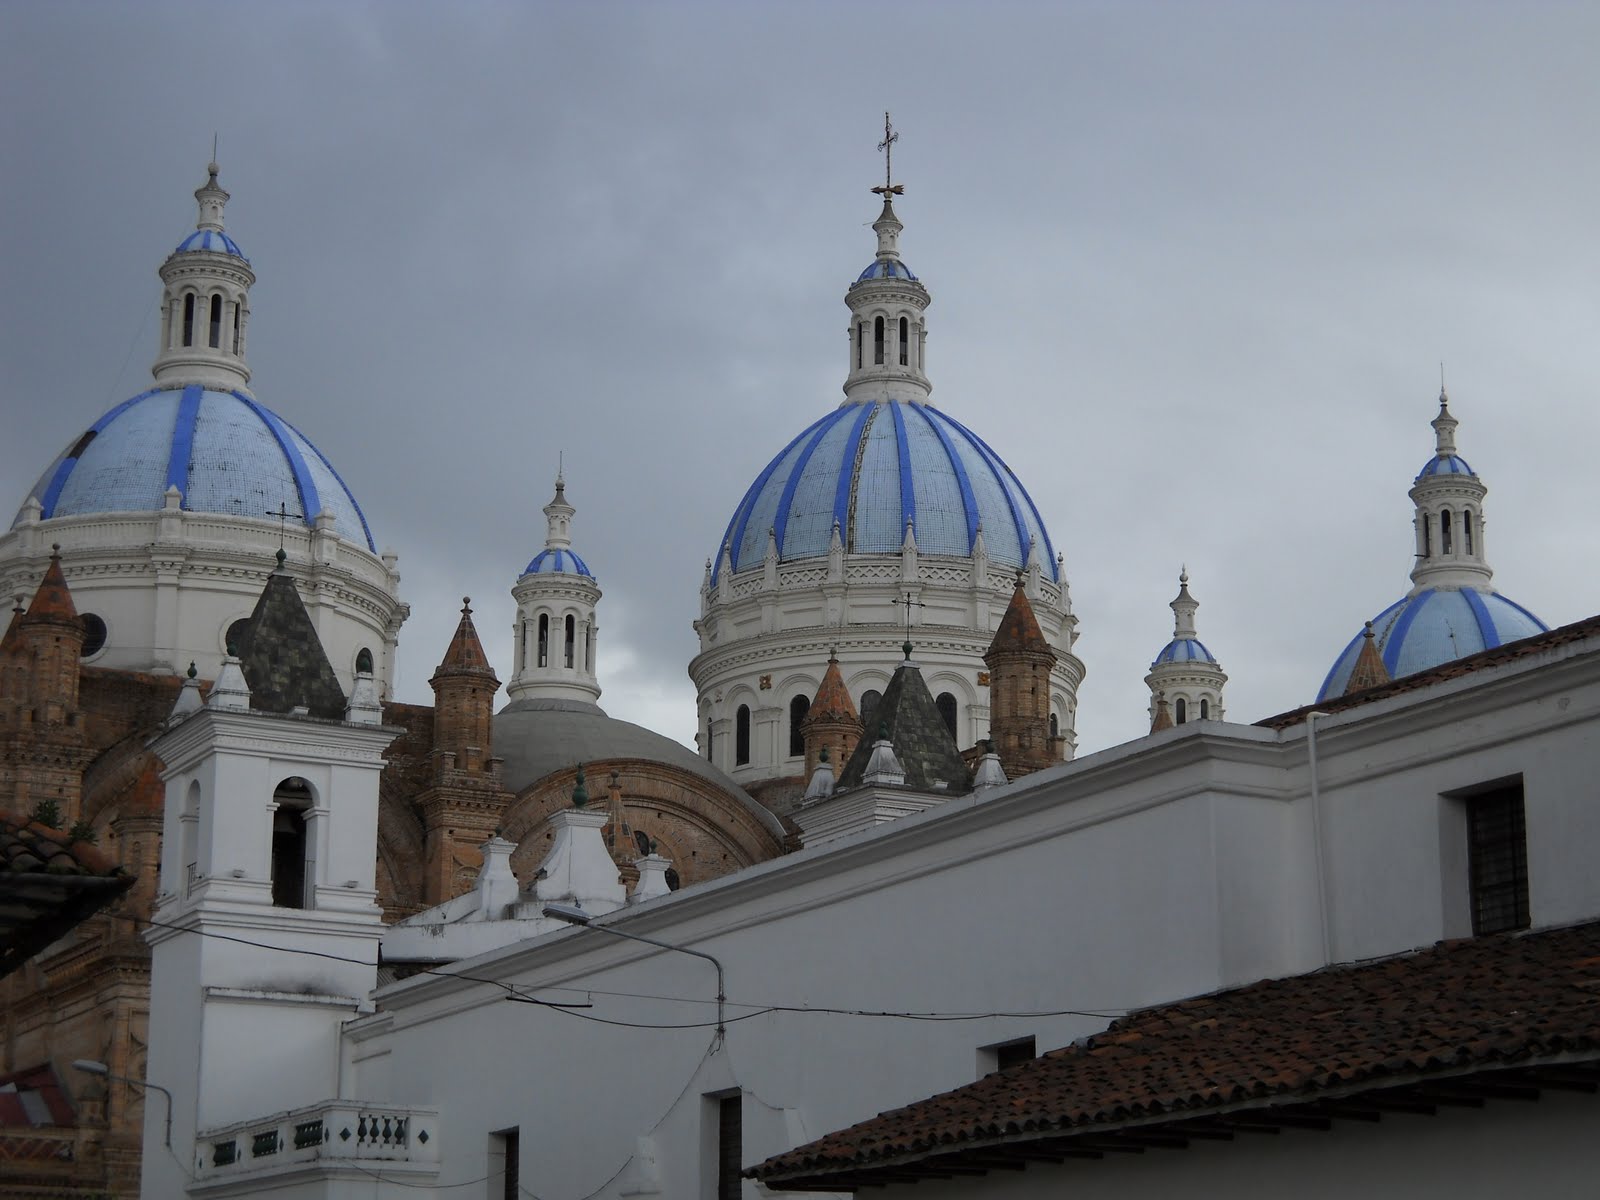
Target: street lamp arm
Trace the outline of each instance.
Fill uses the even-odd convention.
[[[719,959],[708,953],[605,925],[594,924],[589,914],[578,908],[562,905],[548,905],[543,910],[544,915],[576,925],[656,947],[697,957],[710,962],[715,967],[717,978],[717,1021],[714,1045],[719,1047],[725,1039],[725,995],[724,968]]]
[[[105,1064],[95,1060],[79,1059],[71,1063],[74,1068],[85,1073],[98,1076],[109,1080],[123,1082],[144,1089],[157,1091],[163,1094],[166,1104],[164,1135],[164,1145],[171,1150],[171,1136],[173,1101],[172,1093],[161,1085],[134,1078],[112,1073]]]

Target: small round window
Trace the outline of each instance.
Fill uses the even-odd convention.
[[[101,617],[93,613],[83,613],[80,618],[85,635],[80,656],[87,658],[96,654],[105,646],[107,638],[107,626]]]

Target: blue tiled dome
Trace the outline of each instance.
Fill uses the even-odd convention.
[[[175,485],[182,494],[182,508],[191,511],[270,518],[283,503],[309,526],[322,510],[332,512],[339,536],[370,549],[375,548],[363,513],[331,464],[300,432],[245,393],[213,391],[194,385],[182,388],[152,389],[114,407],[63,451],[39,479],[29,495],[40,499],[44,518],[107,512],[151,512],[163,509],[165,489]]]
[[[916,276],[905,263],[897,259],[876,259],[859,274],[856,283],[874,279],[887,279],[892,278],[916,280]]]
[[[1215,664],[1216,660],[1209,650],[1197,639],[1181,638],[1169,642],[1152,663],[1152,668],[1167,663],[1200,662]]]
[[[1373,627],[1377,648],[1390,677],[1396,679],[1548,630],[1547,626],[1532,613],[1499,594],[1468,589],[1429,589],[1395,602],[1374,619]],[[1358,632],[1336,660],[1317,696],[1319,701],[1343,695],[1361,648],[1363,634]]]
[[[535,573],[560,573],[573,574],[593,578],[592,573],[583,560],[573,551],[558,549],[545,549],[535,556],[525,569],[524,575]]]
[[[1426,463],[1418,474],[1417,479],[1440,475],[1473,475],[1474,473],[1468,463],[1458,455],[1437,455]]]
[[[225,232],[203,229],[198,229],[187,237],[176,248],[175,253],[203,250],[228,254],[248,261],[236,242]]]
[[[766,554],[768,530],[774,531],[781,561],[826,556],[836,520],[848,553],[891,554],[901,550],[907,519],[911,520],[920,554],[968,557],[981,523],[988,559],[1004,567],[1025,567],[1031,540],[1037,540],[1044,576],[1056,579],[1055,551],[1033,503],[1011,469],[974,433],[930,405],[895,401],[837,407],[798,435],[760,474],[738,506],[724,536],[736,570],[760,563]],[[721,569],[720,546],[713,560]]]

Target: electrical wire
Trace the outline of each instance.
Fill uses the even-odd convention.
[[[1034,1019],[1069,1016],[1115,1019],[1133,1010],[1126,1008],[1070,1008],[1025,1010],[961,1011],[911,1011],[749,1002],[727,999],[726,1006],[753,1010],[727,1019],[726,1025],[773,1013],[823,1015],[936,1022],[1000,1019]],[[639,1022],[602,1017],[578,1011],[594,1007],[592,1002],[567,1002],[542,999],[528,994],[528,990],[493,979],[432,967],[420,967],[415,973],[488,985],[502,989],[508,1000],[541,1006],[599,1023],[632,1028],[678,1029],[715,1028],[716,1021],[673,1023]],[[130,917],[135,923],[280,952],[369,967],[378,965],[367,960],[297,947],[290,947],[209,931],[193,929],[148,918]],[[659,994],[557,986],[535,989],[561,991],[616,998],[656,1000],[675,1003],[714,1004],[714,999]]]

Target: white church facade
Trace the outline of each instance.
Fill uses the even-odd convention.
[[[1200,640],[1186,570],[1173,603],[1173,635],[1149,666],[1150,736],[1080,757],[1073,734],[1083,670],[1063,557],[1022,484],[981,436],[930,403],[925,287],[901,257],[892,183],[882,188],[875,257],[850,286],[844,400],[782,447],[737,504],[703,576],[694,661],[699,752],[607,716],[599,706],[599,582],[572,540],[574,509],[558,476],[544,545],[516,580],[512,663],[488,663],[467,608],[435,682],[436,708],[388,703],[403,603],[398,568],[330,462],[252,394],[245,356],[253,269],[223,225],[224,193],[213,164],[195,230],[163,264],[162,329],[151,389],[112,409],[44,469],[0,543],[0,584],[25,596],[54,560],[82,615],[85,665],[150,674],[178,699],[149,747],[166,793],[152,915],[147,1082],[170,1097],[144,1104],[144,1196],[531,1196],[539,1200],[847,1193],[855,1184],[781,1162],[833,1133],[1067,1046],[1153,1006],[1462,939],[1501,939],[1600,921],[1600,885],[1590,867],[1600,816],[1583,791],[1600,767],[1600,618],[1554,630],[1489,586],[1482,480],[1456,452],[1456,423],[1442,394],[1433,453],[1412,483],[1417,552],[1411,587],[1340,652],[1312,707],[1249,726],[1226,722],[1222,663]],[[995,745],[1003,720],[996,648],[1015,633],[1007,695],[1046,722],[1027,775],[1008,781]],[[836,762],[805,737],[822,699],[860,736]],[[419,860],[441,879],[390,903]],[[409,761],[414,792],[391,786],[397,760]],[[628,769],[655,790],[624,797]]]

